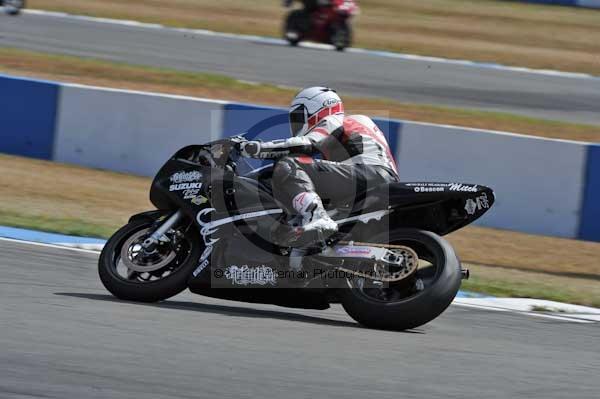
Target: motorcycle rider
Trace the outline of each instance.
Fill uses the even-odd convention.
[[[300,225],[292,229],[292,234],[288,239],[290,246],[298,248],[310,246],[322,242],[337,231],[337,225],[325,211],[320,195],[333,201],[347,200],[366,188],[398,180],[396,165],[386,139],[375,123],[365,115],[345,115],[343,103],[335,91],[326,87],[310,87],[300,91],[292,101],[289,111],[291,138],[266,142],[258,141],[247,141],[241,145],[242,155],[247,157],[276,160],[273,171],[272,184],[274,197],[289,214],[301,217]],[[313,159],[314,154],[320,154],[323,159]]]

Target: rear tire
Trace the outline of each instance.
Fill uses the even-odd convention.
[[[443,238],[431,232],[419,230],[408,229],[391,232],[387,243],[401,244],[409,246],[416,250],[419,255],[425,251],[433,255],[438,268],[432,283],[423,290],[411,296],[392,302],[385,302],[372,298],[357,288],[339,289],[339,297],[345,310],[354,320],[367,327],[380,329],[399,330],[411,329],[425,324],[439,316],[450,304],[458,292],[461,282],[461,271],[460,262],[450,244]]]
[[[132,281],[123,278],[116,270],[115,266],[122,248],[126,240],[139,231],[153,226],[154,221],[145,219],[132,221],[120,229],[108,240],[101,253],[98,265],[99,276],[106,289],[119,299],[143,302],[155,302],[167,299],[181,292],[186,289],[189,276],[197,265],[203,249],[202,241],[197,230],[193,226],[185,232],[185,238],[191,245],[178,267],[172,273],[165,277],[155,281],[144,282]]]
[[[343,51],[351,45],[352,37],[352,31],[350,26],[346,22],[334,27],[332,32],[331,39],[331,44],[335,47],[337,51]]]

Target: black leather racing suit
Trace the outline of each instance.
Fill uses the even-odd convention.
[[[383,134],[371,119],[362,115],[349,116],[333,115],[327,117],[306,135],[302,137],[295,137],[285,140],[260,143],[260,147],[253,156],[257,158],[277,158],[274,168],[272,185],[275,198],[286,211],[294,213],[292,201],[301,192],[315,192],[324,200],[336,203],[352,201],[360,192],[387,182],[399,181],[396,166],[388,144]],[[311,156],[319,152],[323,159],[315,159]]]

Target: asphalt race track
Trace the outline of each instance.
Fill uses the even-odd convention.
[[[170,29],[153,29],[29,13],[15,19],[0,15],[0,46],[11,47],[187,70],[216,72],[245,80],[271,83],[297,87],[318,84],[326,84],[336,88],[342,93],[393,98],[401,101],[503,111],[544,118],[586,123],[600,124],[600,78],[578,78],[493,69],[482,66],[472,66],[385,57],[364,53],[338,53],[334,51],[309,48],[291,48],[275,41],[245,40],[212,35],[185,33]]]
[[[442,317],[419,329],[407,333],[370,330],[357,326],[338,305],[327,311],[307,311],[215,300],[184,294],[158,305],[137,304],[117,301],[104,290],[96,275],[96,254],[0,240],[0,398],[322,398],[596,398],[600,387],[599,324],[575,324],[508,313],[491,312],[452,306]]]

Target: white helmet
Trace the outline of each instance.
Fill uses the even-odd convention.
[[[310,87],[300,91],[293,100],[290,107],[289,117],[291,132],[293,137],[303,136],[310,132],[321,120],[330,115],[344,115],[344,109],[340,98],[334,90],[326,87]]]

